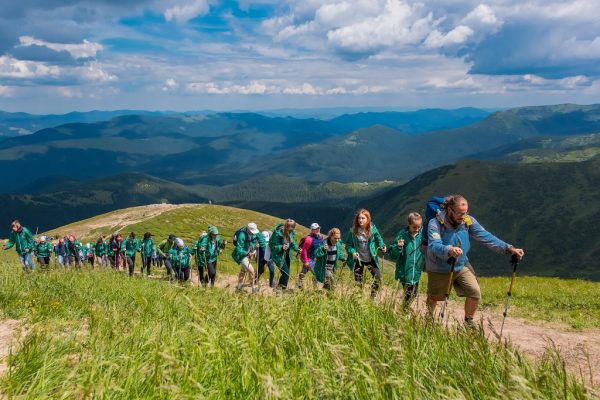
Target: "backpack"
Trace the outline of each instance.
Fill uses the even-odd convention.
[[[423,232],[421,240],[421,245],[426,248],[428,245],[428,227],[429,223],[432,219],[437,218],[439,214],[442,209],[442,206],[445,200],[445,197],[434,196],[427,201],[425,211],[425,219],[423,227]],[[472,224],[471,220],[468,216],[465,219],[465,224],[468,231]],[[443,226],[443,222],[440,221],[440,225]]]
[[[232,239],[233,245],[233,246],[237,246],[238,239],[239,235],[245,228],[246,227],[241,227],[243,228],[239,228],[234,234]]]
[[[311,247],[307,250],[309,258],[313,259],[315,250],[326,240],[326,236],[320,233],[318,238],[312,237],[312,240]],[[298,250],[296,254],[296,257],[300,257],[302,249],[305,243],[307,238],[311,236],[310,233],[309,235],[302,238],[299,242],[298,246]]]

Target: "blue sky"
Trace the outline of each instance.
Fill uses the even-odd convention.
[[[418,1],[396,0],[307,0],[274,1],[176,0],[160,1],[138,0],[8,0],[0,3],[0,110],[48,113],[95,109],[158,109],[163,110],[312,108],[342,106],[397,107],[402,108],[479,106],[500,107],[571,102],[580,103],[600,102],[600,8],[595,0],[474,1],[442,0]]]

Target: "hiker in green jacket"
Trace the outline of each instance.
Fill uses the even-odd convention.
[[[94,245],[94,259],[93,266],[102,266],[106,267],[108,264],[108,245],[105,240],[103,236],[99,236],[97,241]]]
[[[295,233],[296,223],[293,219],[288,219],[283,223],[277,224],[269,241],[269,246],[271,250],[271,258],[279,269],[280,271],[280,276],[278,286],[281,290],[287,288],[290,275],[290,269],[292,258],[291,249],[297,252],[298,250],[298,246],[295,240]]]
[[[374,278],[374,282],[371,289],[371,298],[375,298],[381,284],[382,276],[377,255],[379,249],[384,255],[387,250],[383,240],[375,225],[371,223],[371,216],[369,211],[365,209],[360,209],[355,216],[352,229],[348,233],[345,238],[344,243],[348,257],[348,266],[354,269],[355,281],[361,285],[363,281],[363,276],[364,268],[366,265]]]
[[[18,220],[16,220],[11,223],[11,229],[8,242],[3,246],[3,250],[7,250],[14,246],[19,256],[22,265],[25,271],[32,271],[34,267],[32,261],[33,248],[34,244],[33,236],[27,228],[22,226]]]
[[[190,267],[192,254],[189,248],[185,246],[183,240],[177,237],[174,242],[175,245],[170,249],[168,253],[168,257],[175,272],[175,278],[181,281],[185,281],[189,280],[190,274]]]
[[[252,264],[252,260],[257,261],[258,250],[261,245],[264,246],[264,240],[258,229],[256,224],[251,222],[244,228],[240,228],[234,235],[233,241],[235,246],[232,253],[232,257],[236,263],[240,264],[240,272],[238,278],[238,283],[236,287],[236,291],[242,291],[245,278],[247,274],[250,276],[250,280],[252,287],[252,293],[257,293],[258,290],[256,285],[255,276],[255,270]]]
[[[210,226],[208,230],[208,234],[201,237],[198,242],[194,245],[199,274],[199,282],[206,286],[210,283],[210,287],[214,287],[216,275],[217,261],[218,257],[227,244],[227,240],[222,240],[217,228],[214,226]],[[204,275],[204,269],[207,269],[207,275]]]
[[[83,249],[81,243],[77,240],[73,234],[72,234],[67,237],[66,244],[68,265],[74,265],[79,268],[82,264],[83,258]]]
[[[152,235],[150,232],[146,232],[144,235],[138,251],[140,251],[142,259],[142,265],[141,272],[143,276],[145,269],[148,277],[151,273],[152,255],[156,252],[156,248],[152,239]]]
[[[48,241],[46,236],[41,236],[38,243],[35,244],[34,253],[38,261],[41,266],[48,267],[50,262],[51,254],[53,250],[52,242]]]
[[[131,232],[127,239],[123,243],[121,249],[125,254],[125,258],[128,266],[129,272],[129,276],[132,276],[134,272],[135,260],[136,252],[138,251],[140,244],[136,237],[134,232]]]
[[[341,232],[339,228],[332,228],[328,233],[327,239],[315,250],[315,259],[314,275],[317,280],[324,284],[323,289],[333,289],[334,279],[334,275],[338,261],[345,262],[346,259],[342,251]]]
[[[167,276],[170,280],[172,276],[172,267],[171,262],[168,256],[169,252],[174,245],[174,243],[176,238],[174,234],[170,234],[167,239],[160,242],[156,248],[159,257],[161,257],[167,270]]]
[[[412,301],[417,296],[419,283],[424,262],[424,258],[420,249],[421,241],[423,220],[420,214],[412,211],[407,218],[407,226],[398,232],[393,243],[390,247],[390,259],[396,260],[395,271],[395,278],[402,286],[404,290],[404,308],[408,307]]]
[[[123,265],[123,257],[124,255],[122,250],[123,241],[122,234],[119,232],[113,234],[110,241],[108,245],[108,257],[112,267],[113,267],[118,271],[120,271]]]

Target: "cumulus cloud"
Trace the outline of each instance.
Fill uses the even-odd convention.
[[[167,92],[176,90],[179,86],[178,82],[174,79],[172,78],[168,78],[165,82],[162,88],[162,91]]]
[[[60,73],[59,67],[55,66],[49,66],[43,63],[39,62],[19,60],[9,56],[0,56],[0,77],[19,79],[30,79],[52,77],[58,77]]]
[[[184,0],[182,1],[178,1],[164,11],[164,16],[167,21],[175,21],[181,23],[186,22],[198,16],[204,15],[210,10],[210,2],[207,0]]]
[[[14,88],[7,86],[0,85],[0,96],[3,97],[10,97],[14,92]]]
[[[197,83],[195,82],[187,84],[186,89],[187,87],[188,92],[195,93],[220,94],[231,94],[254,95],[263,95],[269,93],[278,93],[278,89],[274,87],[267,87],[264,83],[257,81],[253,81],[246,85],[233,84],[229,85],[219,85],[213,82],[205,83]]]
[[[77,44],[67,43],[68,44],[58,43],[52,43],[34,38],[30,36],[20,36],[19,41],[21,47],[36,46],[43,46],[58,52],[67,51],[74,59],[89,58],[96,57],[96,55],[99,51],[103,50],[103,46],[101,44],[85,40],[81,43]]]

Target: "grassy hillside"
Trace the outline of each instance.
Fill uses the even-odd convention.
[[[218,289],[209,291],[171,285],[152,279],[130,279],[112,271],[54,271],[36,274],[34,279],[21,273],[16,266],[3,263],[0,269],[0,314],[2,318],[17,318],[26,325],[21,344],[8,359],[8,371],[0,380],[0,392],[10,398],[261,398],[345,399],[364,398],[380,399],[401,398],[520,398],[555,399],[558,393],[565,398],[584,399],[591,395],[583,385],[567,374],[559,356],[549,351],[540,363],[533,363],[509,346],[499,346],[480,334],[468,334],[462,329],[447,329],[373,303],[359,294],[322,296],[309,292],[282,297],[268,296],[249,297]]]
[[[523,274],[555,276],[600,280],[600,244],[594,232],[595,221],[600,221],[600,159],[576,163],[517,164],[477,161],[466,161],[427,172],[405,184],[359,204],[372,211],[374,221],[383,232],[388,242],[405,223],[405,217],[411,211],[424,212],[425,202],[432,196],[453,193],[462,193],[469,200],[471,213],[482,225],[508,242],[525,248],[527,255],[521,270]],[[509,267],[507,258],[475,245],[471,258],[476,269],[481,275],[496,275],[508,272]]]

